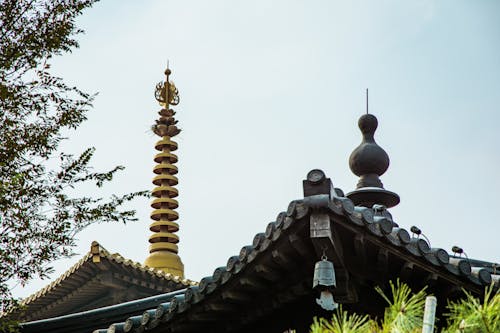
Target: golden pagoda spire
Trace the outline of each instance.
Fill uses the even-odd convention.
[[[175,222],[179,216],[175,210],[178,206],[178,202],[174,198],[178,196],[178,191],[174,186],[178,184],[178,180],[175,176],[178,171],[175,164],[179,158],[171,152],[177,150],[177,143],[171,139],[181,131],[176,125],[178,121],[174,119],[175,111],[170,109],[170,105],[177,105],[179,101],[178,91],[173,83],[169,79],[171,72],[168,66],[165,72],[166,80],[157,84],[154,96],[162,107],[159,113],[160,117],[152,127],[153,132],[162,138],[155,145],[155,149],[161,152],[155,155],[154,160],[157,164],[152,171],[156,174],[153,180],[154,187],[152,194],[155,198],[151,204],[153,211],[150,216],[154,222],[150,225],[150,229],[153,233],[149,238],[150,245],[149,250],[150,254],[145,261],[145,265],[151,267],[162,270],[168,273],[184,278],[184,266],[178,254],[178,247],[179,237],[175,234],[179,229],[179,225]]]

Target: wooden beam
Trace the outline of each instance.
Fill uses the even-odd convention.
[[[422,285],[421,283],[422,288],[426,286],[428,287],[428,291],[432,291],[436,289],[436,287],[438,284],[438,280],[439,278],[437,274],[433,273],[429,273],[422,281]]]
[[[267,288],[266,284],[265,284],[254,277],[242,277],[237,280],[242,287],[249,288],[255,291],[259,291],[263,290]]]
[[[253,298],[250,294],[239,291],[233,290],[228,290],[230,291],[225,291],[221,293],[221,297],[223,300],[227,300],[238,303],[244,303],[249,302],[253,300]]]
[[[311,250],[312,246],[307,246],[307,245],[303,238],[297,235],[297,234],[293,234],[288,237],[288,239],[292,247],[300,257],[306,260],[310,260],[313,254]]]
[[[326,213],[312,211],[310,218],[310,236],[318,258],[325,254],[335,263],[343,267],[344,263],[343,253],[341,243],[339,238],[334,236],[332,232],[332,227],[329,215]]]
[[[401,267],[401,270],[399,274],[400,278],[404,281],[410,281],[415,268],[415,266],[413,263],[407,262]]]
[[[262,264],[257,264],[255,267],[255,272],[264,279],[265,279],[271,282],[275,282],[280,280],[282,276],[276,271],[277,270],[272,269],[266,265]]]
[[[379,273],[383,276],[388,276],[389,268],[389,253],[387,249],[381,248],[380,248],[377,255],[377,269]]]
[[[367,261],[366,248],[366,244],[364,235],[361,232],[354,237],[353,243],[355,256],[359,263],[358,267],[359,266],[362,272],[366,271]]]

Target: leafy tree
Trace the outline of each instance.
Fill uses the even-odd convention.
[[[71,51],[78,46],[75,36],[83,31],[75,27],[75,18],[94,4],[97,0],[0,0],[0,221],[0,313],[6,311],[15,304],[8,287],[8,282],[16,281],[22,284],[35,277],[46,277],[51,271],[49,263],[61,257],[71,255],[75,233],[95,222],[121,221],[125,222],[135,220],[134,211],[121,209],[122,205],[137,196],[146,195],[146,192],[138,192],[106,199],[73,195],[84,183],[93,182],[99,187],[112,179],[114,174],[124,168],[120,165],[107,172],[93,172],[89,164],[95,149],[89,148],[77,157],[57,151],[59,144],[64,138],[63,131],[75,129],[85,120],[95,95],[91,95],[65,83],[63,79],[50,74],[50,62],[51,58]]]

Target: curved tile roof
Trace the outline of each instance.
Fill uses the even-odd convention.
[[[203,278],[198,286],[189,286],[183,295],[178,295],[170,300],[144,312],[142,316],[135,316],[110,326],[93,332],[141,332],[145,330],[159,332],[189,313],[191,308],[200,310],[199,304],[204,304],[203,309],[216,311],[220,303],[210,304],[211,295],[220,291],[222,295],[237,292],[232,281],[246,279],[245,273],[254,262],[258,262],[260,257],[268,254],[273,251],[273,246],[282,239],[291,236],[288,230],[305,221],[316,211],[324,212],[335,222],[352,229],[358,234],[366,235],[384,246],[389,250],[394,250],[431,271],[440,274],[447,279],[454,277],[453,281],[462,281],[467,287],[475,286],[481,289],[493,282],[499,287],[499,273],[492,271],[498,264],[482,262],[477,266],[477,261],[454,257],[442,248],[431,248],[428,242],[424,239],[410,236],[409,232],[395,223],[390,213],[385,209],[354,206],[351,200],[343,196],[319,194],[291,202],[286,212],[279,213],[276,220],[267,225],[265,232],[256,234],[251,245],[243,246],[239,254],[229,257],[226,265],[215,269],[212,275]],[[259,271],[255,264],[252,272]],[[343,193],[337,189],[336,193]]]
[[[187,332],[196,331],[208,323],[212,323],[216,315],[226,318],[240,311],[242,304],[254,303],[257,292],[264,290],[265,297],[269,297],[272,301],[267,305],[262,304],[260,308],[245,308],[247,316],[237,321],[227,321],[225,331],[238,331],[240,326],[248,323],[249,318],[261,318],[283,304],[312,293],[309,279],[313,273],[300,267],[309,267],[311,257],[316,259],[309,232],[310,222],[315,215],[321,214],[333,222],[332,228],[349,236],[344,242],[344,255],[356,255],[365,251],[367,247],[379,249],[379,257],[397,259],[402,272],[417,268],[441,279],[443,283],[464,288],[478,293],[491,283],[495,284],[496,288],[500,287],[499,275],[496,270],[497,264],[459,258],[453,256],[443,249],[431,247],[425,239],[416,237],[393,221],[391,214],[382,207],[367,208],[354,205],[350,199],[343,196],[341,190],[337,189],[331,193],[316,193],[290,203],[286,212],[279,213],[275,221],[268,224],[265,231],[255,235],[251,245],[242,246],[239,254],[228,258],[226,265],[216,268],[211,276],[204,277],[198,285],[191,285],[185,291],[144,311],[142,315],[130,316],[93,332],[162,332],[171,328],[178,332]],[[275,288],[275,283],[291,276],[298,267],[301,275],[297,276],[304,281],[291,283],[282,289]],[[345,253],[347,248],[355,254]]]
[[[85,293],[95,296],[102,291],[103,286],[98,277],[99,273],[106,272],[113,272],[114,276],[120,278],[124,284],[137,285],[143,288],[145,293],[143,297],[171,290],[182,289],[198,283],[166,273],[125,258],[118,253],[111,253],[94,240],[91,245],[90,251],[85,254],[78,262],[55,280],[37,292],[22,300],[21,304],[27,307],[25,318],[32,320],[40,319],[47,315],[52,316],[56,313],[65,314],[60,312],[59,308],[68,308],[68,302],[78,303],[85,300],[79,300],[79,288],[85,288]],[[51,308],[55,310],[51,312],[47,311]]]

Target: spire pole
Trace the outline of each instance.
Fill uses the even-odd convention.
[[[159,118],[152,127],[153,132],[161,138],[155,145],[155,149],[160,152],[154,156],[154,160],[157,164],[152,171],[157,175],[153,178],[154,187],[152,194],[155,198],[152,202],[151,206],[153,210],[151,217],[153,221],[149,228],[153,233],[149,238],[149,255],[145,261],[145,265],[184,278],[184,266],[178,254],[178,247],[179,237],[175,234],[179,229],[177,221],[179,216],[175,209],[178,207],[178,201],[173,198],[178,197],[178,191],[175,187],[178,183],[176,175],[178,170],[175,164],[178,160],[177,156],[171,152],[177,150],[177,144],[172,138],[181,132],[176,125],[175,112],[170,106],[179,104],[179,96],[178,91],[174,84],[169,78],[171,71],[167,65],[165,82],[158,83],[155,92],[155,97],[162,107],[159,113]]]
[[[368,88],[366,88],[366,114],[370,113],[369,112],[369,99]]]

